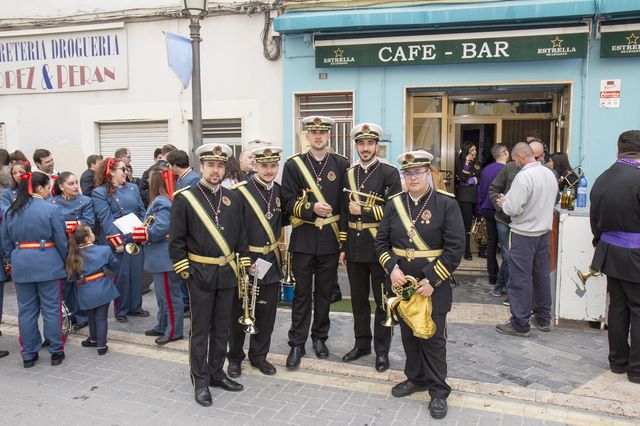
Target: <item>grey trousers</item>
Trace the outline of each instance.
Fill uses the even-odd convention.
[[[516,330],[524,332],[530,329],[529,320],[532,312],[540,325],[548,325],[550,321],[551,296],[550,275],[549,233],[536,237],[524,236],[511,231],[511,247],[509,253],[509,272],[508,299],[510,303],[511,323]]]

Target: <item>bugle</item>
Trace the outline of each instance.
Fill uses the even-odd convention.
[[[363,207],[371,207],[376,206],[379,202],[380,204],[384,203],[384,199],[376,194],[372,193],[365,193],[358,191],[351,190],[347,188],[344,188],[343,191],[349,193],[349,199],[354,202]]]
[[[136,255],[140,253],[141,249],[141,244],[134,242],[130,242],[132,243],[127,243],[124,248],[127,253],[131,255]],[[149,215],[144,221],[142,225],[144,228],[148,227],[156,221],[156,220],[155,216],[151,215]]]
[[[602,273],[591,269],[589,269],[589,272],[585,273],[581,272],[579,269],[575,268],[576,269],[576,273],[583,285],[585,285],[587,280],[592,277],[596,277],[602,275]]]
[[[240,259],[240,255],[236,252],[236,262],[238,269],[238,297],[242,300],[243,314],[238,320],[239,323],[245,327],[244,331],[249,334],[257,334],[257,329],[255,325],[255,308],[252,309],[251,304],[251,300],[255,306],[256,288],[252,288],[253,292],[250,302],[249,295],[249,286],[248,277],[244,266],[242,266]]]

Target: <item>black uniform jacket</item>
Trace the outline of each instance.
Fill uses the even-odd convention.
[[[470,164],[470,169],[467,171],[464,170],[465,161],[458,158],[455,164],[455,177],[456,199],[461,202],[477,203],[477,186],[479,182],[481,170],[481,166],[478,162],[474,161]],[[471,177],[475,177],[475,184],[471,186],[466,185]]]
[[[414,276],[418,281],[426,277],[435,288],[432,296],[433,314],[450,312],[452,301],[452,289],[450,283],[450,277],[459,264],[464,253],[465,239],[465,232],[460,209],[457,203],[452,197],[436,191],[427,204],[425,212],[415,223],[416,231],[431,250],[442,249],[443,253],[431,261],[425,258],[415,258],[410,261],[406,258],[397,256],[393,251],[392,247],[403,249],[416,249],[415,244],[411,242],[407,231],[400,218],[393,201],[398,196],[406,210],[408,198],[412,219],[417,216],[427,194],[419,200],[417,207],[408,194],[404,192],[390,199],[385,208],[384,215],[375,242],[376,253],[379,257],[380,262],[389,275],[397,264],[404,274]]]
[[[321,191],[327,203],[333,207],[333,215],[341,214],[343,207],[344,188],[343,179],[346,170],[349,166],[348,160],[343,156],[333,153],[328,153],[322,161],[317,161],[313,155],[308,152],[301,154],[297,154],[289,158],[284,165],[282,181],[282,198],[285,211],[291,216],[290,220],[293,226],[295,220],[293,216],[312,222],[319,218],[313,211],[313,204],[318,201],[317,195],[309,192],[308,201],[303,203],[299,202],[298,198],[301,194],[301,190],[310,188],[295,161],[296,157],[301,159],[313,179],[320,178]],[[330,255],[339,253],[339,243],[331,225],[326,225],[321,229],[311,224],[305,223],[292,230],[289,248],[290,252],[296,252],[315,255]],[[346,239],[346,219],[343,214],[337,224]]]
[[[203,194],[203,190],[207,194],[214,208],[220,205],[219,224],[223,235],[231,251],[238,253],[244,258],[249,256],[247,238],[244,224],[241,219],[243,212],[243,201],[235,191],[220,186],[217,192],[213,195],[211,190],[200,183],[176,192],[173,199],[171,214],[169,255],[177,272],[182,269],[177,265],[183,265],[188,253],[209,257],[222,257],[223,253],[204,224],[200,219],[183,194],[187,191],[191,192],[204,208],[215,225],[214,215],[211,207]],[[229,264],[221,266],[189,261],[187,270],[190,275],[190,282],[203,288],[217,289],[230,288],[237,286],[237,277]]]
[[[234,186],[234,191],[237,192],[243,203],[243,221],[245,225],[249,247],[263,247],[271,245],[269,238],[261,221],[256,214],[254,210],[241,191],[240,187],[245,188],[262,212],[262,217],[268,222],[277,243],[281,233],[282,227],[286,222],[287,215],[282,212],[281,188],[279,184],[274,182],[272,187],[273,193],[267,190],[265,185],[256,179],[256,174],[246,182],[241,182]],[[283,277],[281,263],[273,250],[266,254],[250,252],[251,262],[253,265],[257,258],[261,258],[268,262],[273,263],[264,278],[259,282],[266,284],[279,282]],[[264,199],[269,200],[269,195],[271,195],[270,211],[273,216],[269,219],[266,217],[267,213],[267,203]]]
[[[384,214],[384,207],[388,198],[401,192],[401,185],[398,171],[394,166],[377,161],[369,166],[366,171],[359,164],[348,169],[344,177],[344,182],[347,189],[360,191],[367,194],[371,193],[385,200],[383,203],[377,202],[375,207],[361,207],[361,216],[350,215],[348,207],[350,199],[346,192],[344,199],[345,205],[344,209],[348,222],[357,225],[359,221],[363,224],[379,224]],[[378,257],[374,249],[374,236],[377,232],[377,228],[355,229],[348,227],[347,232],[347,239],[343,247],[347,261],[360,262],[377,262]],[[348,179],[351,174],[354,179]],[[361,202],[366,200],[361,196]]]
[[[640,233],[640,170],[627,164],[615,163],[598,177],[594,184],[590,194],[590,218],[592,232],[594,236],[593,243],[596,248],[591,267],[595,270],[617,279],[640,283],[640,249],[628,249],[609,244],[599,239],[602,233],[608,231],[618,231],[636,233]]]

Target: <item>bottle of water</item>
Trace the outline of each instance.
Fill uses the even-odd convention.
[[[587,181],[584,175],[579,179],[577,186],[577,194],[576,205],[578,208],[582,208],[586,207],[587,201]]]

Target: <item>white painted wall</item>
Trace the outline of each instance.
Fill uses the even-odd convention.
[[[191,87],[184,89],[172,70],[167,66],[166,47],[163,30],[188,36],[188,21],[184,19],[167,20],[135,23],[127,23],[129,88],[123,90],[0,96],[0,121],[5,123],[7,150],[21,149],[29,158],[35,148],[44,147],[53,152],[58,170],[69,170],[79,173],[86,167],[84,161],[87,156],[98,151],[97,120],[169,119],[171,143],[186,151],[190,139],[188,121],[191,117]],[[260,34],[264,24],[264,15],[257,14],[250,17],[245,15],[209,16],[202,21],[202,38],[201,53],[203,119],[243,118],[243,141],[247,142],[257,138],[273,141],[277,146],[282,144],[282,76],[281,61],[272,62],[263,58]],[[20,2],[3,0],[3,4]],[[141,0],[135,3],[155,3]],[[68,4],[79,2],[59,1]],[[109,3],[133,3],[121,1]]]

